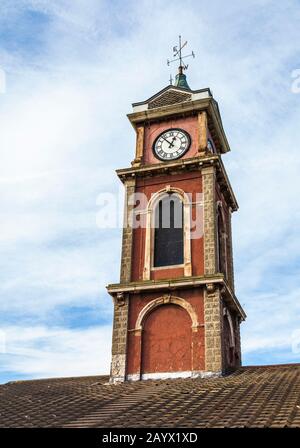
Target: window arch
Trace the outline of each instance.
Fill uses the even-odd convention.
[[[147,208],[147,217],[145,247],[145,253],[143,279],[148,281],[151,277],[151,270],[163,267],[174,266],[179,264],[183,266],[185,276],[191,276],[191,253],[190,230],[190,204],[189,199],[183,190],[175,187],[167,186],[165,188],[155,193],[149,201]],[[173,252],[173,258],[161,254],[162,259],[159,259],[158,249],[165,251],[167,241],[163,242],[165,236],[167,236],[169,246]],[[158,209],[162,210],[164,202],[168,204],[166,208],[166,222],[171,224],[171,228],[167,229],[163,227],[164,222],[162,213],[161,215]],[[172,233],[176,243],[171,239]],[[171,259],[172,264],[169,264]],[[182,262],[177,262],[182,259]]]
[[[197,314],[192,305],[186,300],[180,297],[170,295],[166,295],[156,298],[151,301],[140,311],[136,321],[135,330],[136,332],[141,331],[143,327],[143,323],[148,314],[152,312],[156,308],[162,306],[166,304],[174,304],[179,306],[185,309],[191,318],[193,331],[197,331],[199,326]]]

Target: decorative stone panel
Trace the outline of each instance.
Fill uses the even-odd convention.
[[[110,382],[115,383],[120,382],[124,382],[125,380],[125,376],[124,371],[126,363],[126,354],[114,354],[116,355],[112,355],[111,367],[111,371]]]

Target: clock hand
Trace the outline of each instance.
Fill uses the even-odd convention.
[[[168,140],[163,136],[161,137],[169,144],[169,148],[172,148],[170,147],[174,146],[173,142],[171,142]],[[174,142],[174,138],[173,136],[173,140]]]
[[[166,139],[163,137],[169,144],[169,148],[174,147],[174,142],[176,139],[176,137],[173,137],[172,142],[170,142]]]
[[[176,140],[176,136],[174,136],[171,143],[170,142],[169,148],[173,147],[174,145],[174,141]]]

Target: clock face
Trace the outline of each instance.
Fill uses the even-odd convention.
[[[188,133],[181,129],[173,128],[165,131],[158,136],[155,141],[153,145],[153,150],[154,154],[158,159],[163,160],[172,160],[177,159],[183,156],[188,150],[190,146],[191,139]]]

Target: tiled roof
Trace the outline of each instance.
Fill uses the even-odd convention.
[[[200,379],[153,380],[115,385],[108,384],[108,376],[66,378],[13,382],[0,386],[0,427],[7,427],[286,427],[300,427],[300,364],[289,365],[248,367],[243,367],[231,375],[222,378]]]

